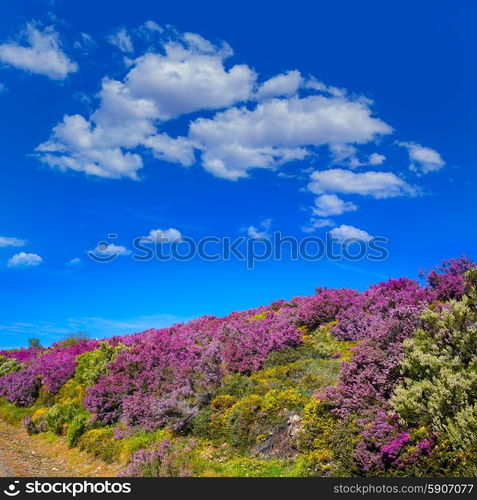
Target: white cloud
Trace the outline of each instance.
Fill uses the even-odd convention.
[[[368,162],[369,165],[378,166],[376,165],[381,165],[386,160],[386,156],[383,155],[378,153],[371,153],[373,154],[369,155]]]
[[[78,65],[69,59],[67,55],[62,51],[61,45],[58,34],[53,27],[48,27],[43,30],[37,29],[33,23],[27,25],[25,31],[21,34],[21,38],[25,39],[26,43],[22,44],[17,41],[13,41],[6,43],[0,45],[0,61],[18,68],[32,73],[45,75],[52,79],[59,80],[65,79],[69,74],[78,71]]]
[[[302,230],[307,233],[312,233],[319,229],[327,227],[331,227],[335,226],[335,224],[332,220],[324,218],[311,218],[309,225],[303,227]]]
[[[79,115],[67,116],[53,129],[50,140],[38,146],[36,151],[43,162],[63,170],[70,169],[106,178],[138,178],[138,171],[143,165],[141,155],[130,151],[140,145],[152,148],[154,155],[162,159],[188,165],[194,161],[192,144],[184,137],[175,139],[164,134],[158,134],[157,128],[161,123],[184,114],[204,109],[215,109],[229,106],[250,97],[255,83],[256,73],[245,65],[236,65],[227,70],[223,63],[232,51],[226,44],[216,47],[198,35],[187,33],[180,39],[163,45],[164,54],[149,52],[133,61],[132,67],[122,81],[104,78],[99,96],[100,104],[88,119]]]
[[[439,170],[445,165],[445,162],[437,151],[414,142],[399,142],[398,144],[408,150],[409,157],[411,161],[410,169],[422,174],[427,174],[427,173]]]
[[[108,37],[108,42],[117,47],[121,51],[127,53],[134,53],[134,48],[132,40],[130,36],[125,28],[121,28],[115,32]]]
[[[103,257],[115,255],[119,256],[120,255],[128,255],[132,252],[125,247],[120,245],[116,245],[112,243],[108,244],[103,243],[96,246],[92,252],[98,254]]]
[[[286,96],[288,97],[294,95],[303,84],[303,78],[298,70],[293,70],[283,74],[277,75],[264,82],[256,92],[256,98],[260,100],[272,97],[282,96]]]
[[[154,229],[150,231],[147,237],[142,238],[142,241],[147,241],[146,238],[147,238],[157,243],[177,242],[182,240],[182,235],[180,231],[174,228],[170,228],[168,229]]]
[[[244,107],[231,109],[218,113],[211,119],[199,118],[190,125],[190,137],[198,149],[202,150],[202,161],[204,168],[219,177],[234,179],[247,176],[247,171],[251,168],[273,168],[288,161],[302,159],[309,153],[307,146],[320,146],[328,144],[365,143],[372,140],[378,135],[391,133],[391,128],[379,119],[373,117],[370,108],[360,100],[350,100],[339,97],[327,97],[319,95],[314,95],[303,98],[274,99],[258,104],[254,111]]]
[[[82,261],[80,258],[76,257],[71,259],[67,262],[67,266],[73,267],[81,265]]]
[[[19,247],[24,246],[28,243],[27,242],[26,240],[13,237],[10,237],[0,236],[0,247]]]
[[[81,34],[80,32],[79,40],[75,41],[73,45],[75,49],[79,50],[86,51],[86,52],[92,49],[96,46],[96,43],[92,36],[87,33],[83,32]]]
[[[356,211],[358,207],[354,203],[345,201],[333,194],[324,194],[315,199],[315,206],[313,209],[313,214],[322,217],[326,217],[330,215],[340,215],[346,212]]]
[[[172,138],[166,134],[158,134],[144,139],[144,145],[151,148],[155,157],[159,159],[175,163],[178,163],[184,166],[191,166],[195,161],[194,149],[193,145],[189,139],[185,137]]]
[[[21,252],[16,254],[9,259],[7,263],[7,267],[33,267],[39,265],[43,259],[38,255],[34,253],[29,253]]]
[[[344,241],[350,238],[364,241],[368,241],[373,237],[365,231],[349,225],[342,225],[335,228],[330,231],[330,233],[341,241]]]
[[[163,28],[154,21],[153,20],[149,20],[145,22],[143,26],[147,29],[154,32],[162,33],[164,30]]]
[[[259,226],[263,229],[259,229],[255,226],[249,226],[247,229],[247,233],[250,238],[257,239],[266,239],[270,237],[270,233],[269,231],[271,227],[272,222],[272,218],[267,218],[260,222]]]
[[[310,175],[311,182],[308,185],[308,189],[315,194],[335,193],[368,195],[373,197],[379,199],[401,196],[412,196],[417,194],[417,189],[406,182],[391,172],[381,172],[371,171],[360,173],[356,173],[341,169],[329,169],[331,170],[315,171]]]
[[[332,157],[332,163],[347,166],[350,168],[356,168],[363,165],[363,164],[359,159],[357,155],[358,152],[356,147],[350,144],[330,144],[330,150]]]

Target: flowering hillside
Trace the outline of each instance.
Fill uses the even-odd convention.
[[[106,461],[123,463],[125,476],[373,476],[424,475],[435,476],[473,476],[477,474],[477,268],[465,257],[446,262],[426,274],[423,284],[406,278],[388,280],[360,293],[350,289],[317,289],[315,295],[280,301],[248,311],[235,312],[224,318],[206,316],[181,325],[98,341],[74,337],[45,348],[36,347],[0,352],[0,417],[11,423],[23,423],[29,433],[50,433],[66,436],[69,446],[77,446]]]

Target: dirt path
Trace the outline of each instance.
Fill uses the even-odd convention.
[[[0,477],[109,477],[116,476],[119,470],[118,466],[105,464],[94,459],[89,455],[76,449],[69,449],[63,438],[53,438],[48,440],[45,435],[29,437],[23,429],[11,426],[0,420]]]

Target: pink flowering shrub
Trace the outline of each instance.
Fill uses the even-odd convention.
[[[0,378],[0,396],[4,397],[9,401],[21,407],[31,406],[35,401],[38,396],[41,385],[41,382],[36,371],[31,367],[10,373]]]
[[[0,351],[0,355],[9,358],[14,359],[20,363],[24,364],[34,360],[39,356],[43,349],[36,347],[30,347],[28,348],[23,348],[12,350],[6,350]]]
[[[74,376],[77,356],[85,352],[92,351],[98,347],[98,342],[90,340],[83,340],[70,345],[64,346],[61,342],[53,345],[51,349],[46,350],[32,365],[37,375],[41,376],[43,384],[48,391],[55,393],[59,390],[64,383]]]
[[[434,300],[441,301],[446,301],[452,299],[460,299],[465,291],[465,284],[464,273],[476,265],[464,255],[463,256],[445,261],[439,266],[427,273],[421,271],[421,275],[427,279],[428,285],[432,291]]]

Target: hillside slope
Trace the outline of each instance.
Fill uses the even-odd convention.
[[[425,285],[405,278],[380,283],[362,293],[347,289],[317,289],[315,296],[282,300],[251,310],[233,313],[224,318],[204,317],[173,327],[99,341],[73,337],[45,349],[36,347],[0,352],[0,417],[10,423],[23,424],[30,434],[47,432],[66,436],[69,444],[106,461],[123,464],[123,476],[332,476],[392,475],[469,476],[477,475],[477,269],[465,256],[447,262],[428,273]]]

